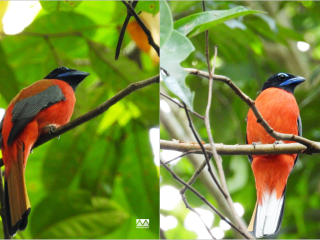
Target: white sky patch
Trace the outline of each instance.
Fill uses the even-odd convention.
[[[167,210],[173,210],[180,201],[181,200],[181,196],[178,189],[175,188],[171,186],[162,186],[160,190],[160,209]]]
[[[0,121],[1,121],[5,113],[5,109],[1,108],[0,109]]]
[[[172,229],[173,229],[177,226],[178,222],[176,218],[175,217],[170,215],[165,217],[161,213],[160,215],[160,225],[161,229],[163,229],[165,231]]]
[[[170,150],[163,150],[161,153],[162,159],[163,159],[165,163],[166,162],[175,158],[181,155],[182,153],[178,151]],[[181,159],[182,158],[177,158],[177,159],[169,163],[172,165],[174,165],[178,163]]]
[[[211,229],[211,232],[213,236],[217,239],[222,239],[225,235],[224,231],[219,227],[214,227],[216,228]]]
[[[160,129],[158,128],[151,128],[149,131],[149,138],[152,146],[154,157],[154,161],[155,165],[159,166],[160,164],[159,153],[160,155],[160,148],[159,150],[160,144],[159,140],[160,138]]]
[[[164,100],[160,100],[160,108],[166,113],[170,113],[171,110],[169,104]]]
[[[234,203],[234,206],[236,211],[240,218],[241,217],[244,215],[244,210],[243,206],[239,203]]]
[[[226,231],[230,229],[231,227],[226,221],[222,220],[220,220],[219,226],[222,230]]]
[[[207,210],[199,208],[195,208],[196,211],[200,214],[201,218],[200,220],[198,216],[198,215],[193,212],[189,212],[189,213],[185,219],[184,223],[184,227],[189,230],[192,231],[196,232],[198,236],[198,239],[211,239],[211,237],[206,228],[201,220],[202,219],[206,225],[206,226],[210,228],[211,227],[213,223],[214,217],[213,213]]]
[[[301,52],[305,52],[309,50],[310,46],[311,45],[305,42],[299,41],[297,43],[297,47]]]
[[[11,35],[19,33],[24,30],[24,28],[31,24],[31,23],[41,9],[41,4],[37,1],[10,1],[6,12],[2,20],[4,32],[7,34],[11,34]]]

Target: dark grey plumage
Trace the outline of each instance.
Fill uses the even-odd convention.
[[[33,118],[36,115],[42,110],[49,107],[58,102],[65,99],[65,98],[59,86],[55,85],[51,86],[44,91],[37,94],[31,97],[26,98],[16,103],[12,111],[12,122],[14,122],[13,126],[10,132],[7,143],[9,147],[15,138]]]

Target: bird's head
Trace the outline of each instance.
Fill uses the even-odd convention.
[[[305,81],[305,78],[299,76],[295,76],[291,74],[285,73],[279,73],[269,78],[264,84],[262,88],[262,91],[268,88],[274,87],[286,90],[287,91],[293,93],[296,86]]]
[[[56,79],[64,81],[68,83],[73,89],[75,91],[76,88],[80,82],[84,80],[90,73],[79,71],[74,69],[70,69],[65,67],[59,67],[50,72],[44,79]]]

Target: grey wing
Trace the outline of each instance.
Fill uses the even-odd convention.
[[[12,144],[13,141],[23,129],[32,119],[35,116],[42,110],[49,107],[58,102],[65,99],[65,98],[59,86],[53,85],[46,89],[46,90],[39,93],[31,97],[22,100],[16,103],[12,111],[12,117],[11,121],[13,122],[13,126],[10,132],[7,142],[8,146]]]

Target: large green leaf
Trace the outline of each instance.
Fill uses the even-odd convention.
[[[136,7],[136,12],[144,11],[150,13],[154,15],[158,13],[159,11],[159,1],[139,1],[139,2]]]
[[[122,147],[127,150],[123,153],[123,157],[119,172],[121,174],[124,188],[124,191],[132,209],[138,219],[150,219],[150,230],[159,235],[159,179],[157,175],[157,169],[153,161],[153,156],[149,139],[149,131],[145,127],[133,119],[126,127],[127,137],[123,143]],[[142,229],[137,229],[138,231]]]
[[[170,36],[172,32],[173,28],[173,22],[171,12],[167,2],[165,1],[160,1],[160,8],[161,12],[160,17],[160,47],[162,47]]]
[[[238,17],[256,13],[265,13],[261,11],[249,10],[244,7],[240,6],[229,10],[225,10],[209,11],[193,14],[181,19],[177,20],[174,24],[174,28],[184,35],[189,35],[187,36],[192,37],[200,33],[205,31],[214,26],[224,22]]]
[[[188,74],[184,70],[181,66],[180,63],[187,58],[190,53],[194,51],[194,47],[189,39],[177,31],[173,30],[169,38],[166,42],[161,48],[160,66],[170,75],[168,76],[162,73],[162,75],[164,82],[170,91],[171,91],[187,104],[188,107],[192,109],[192,106],[194,94],[186,87],[185,83],[185,79]]]
[[[75,191],[66,191],[52,192],[46,197],[36,206],[30,219],[30,228],[33,237],[38,239],[45,238],[50,238],[59,239],[63,238],[68,239],[73,238],[95,238],[109,233],[113,231],[127,219],[128,215],[115,203],[107,198],[97,197],[92,198],[88,192],[77,190]]]
[[[40,1],[42,8],[49,12],[56,11],[70,11],[75,9],[81,2],[82,1],[70,1],[65,0],[61,1]]]

